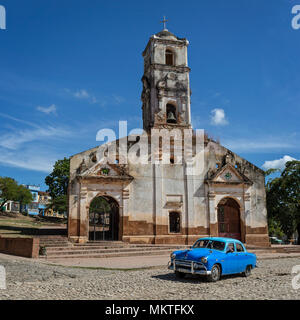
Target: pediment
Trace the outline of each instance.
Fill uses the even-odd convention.
[[[111,164],[101,163],[101,162],[96,164],[87,170],[82,174],[81,173],[80,177],[85,178],[94,178],[96,177],[108,179],[133,179],[133,177],[127,174],[123,168],[117,164]]]
[[[243,183],[252,184],[251,180],[247,178],[244,174],[240,173],[235,167],[228,163],[227,164],[218,170],[217,171],[209,180],[211,181],[209,182],[222,183],[231,183],[236,184]]]

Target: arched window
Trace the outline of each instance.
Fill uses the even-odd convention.
[[[176,108],[175,106],[171,104],[167,104],[166,107],[167,123],[177,123]]]
[[[169,215],[169,221],[170,229],[170,233],[180,233],[180,213],[176,212],[170,212]]]
[[[174,64],[174,54],[171,50],[167,49],[165,55],[165,57],[166,65],[173,66]]]

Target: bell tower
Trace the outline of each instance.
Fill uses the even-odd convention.
[[[162,31],[150,37],[149,41],[143,53],[144,63],[144,74],[142,78],[143,86],[143,90],[141,98],[143,103],[142,109],[143,111],[143,124],[144,130],[149,131],[153,128],[191,128],[190,99],[191,92],[190,89],[189,76],[190,68],[188,67],[187,50],[189,43],[185,38],[179,38],[164,28]]]

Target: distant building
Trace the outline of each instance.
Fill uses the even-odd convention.
[[[39,191],[38,194],[39,211],[39,215],[42,216],[53,217],[62,218],[66,218],[66,214],[61,214],[48,207],[48,206],[50,203],[52,198],[49,193],[41,191]]]
[[[47,208],[52,198],[51,197],[49,193],[42,191],[38,191],[38,192],[39,214],[43,216],[47,215],[47,214],[50,209]]]
[[[22,211],[27,213],[29,215],[39,215],[39,198],[38,193],[40,192],[40,188],[39,186],[31,185],[23,185],[28,189],[29,189],[32,195],[33,200],[30,204],[22,205]]]
[[[66,213],[60,214],[52,209],[48,207],[50,203],[52,198],[48,192],[41,191],[39,186],[33,185],[22,185],[30,190],[33,199],[32,203],[20,205],[19,201],[9,201],[3,206],[2,210],[9,212],[24,212],[32,216],[45,216],[52,217],[65,218],[67,217]]]
[[[9,212],[19,212],[20,210],[20,203],[16,201],[8,201],[3,207],[4,211]]]

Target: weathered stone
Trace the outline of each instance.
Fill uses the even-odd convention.
[[[186,133],[185,129],[191,129],[190,92],[189,74],[190,70],[187,61],[187,53],[188,41],[177,37],[165,30],[151,37],[143,53],[144,63],[142,102],[144,129],[146,133],[138,139],[131,137],[130,141],[126,137],[106,145],[110,150],[122,146],[127,148],[127,152],[145,138],[147,142],[146,149],[150,150],[156,137],[149,132],[154,129],[165,129],[163,139],[173,128],[178,130],[171,144],[175,154],[168,164],[150,162],[143,164],[123,161],[123,155],[117,149],[113,155],[119,162],[108,164],[100,157],[98,148],[91,149],[71,157],[69,197],[69,214],[68,235],[70,240],[76,242],[86,242],[89,237],[89,207],[94,198],[100,196],[114,200],[118,205],[117,234],[119,240],[137,243],[172,243],[189,244],[201,236],[214,236],[223,235],[237,237],[245,242],[263,245],[269,245],[268,238],[264,172],[255,166],[205,135],[203,149],[197,150],[197,139],[195,133],[191,133],[191,143],[189,152],[192,156],[191,164],[175,162],[176,150],[182,151],[182,142]],[[180,224],[178,233],[172,232],[171,224],[169,215],[172,211],[178,213],[176,223]],[[237,226],[231,221],[224,223],[220,220],[223,208],[227,218],[237,213],[238,216]],[[166,144],[163,140],[154,155],[155,159],[163,159],[166,153],[163,148]],[[167,58],[167,54],[173,57]]]

